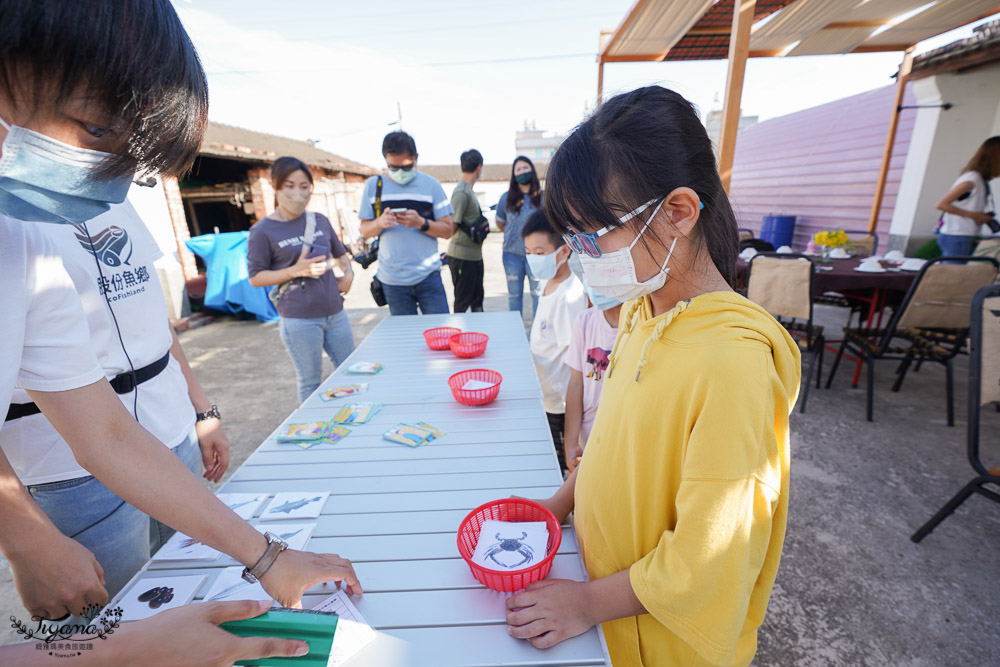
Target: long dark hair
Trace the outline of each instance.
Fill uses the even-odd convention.
[[[592,117],[577,127],[558,149],[548,168],[545,208],[553,227],[562,233],[571,230],[583,232],[622,226],[618,219],[653,198],[665,196],[678,187],[688,187],[694,190],[704,205],[694,232],[700,239],[723,278],[732,286],[738,249],[737,223],[728,198],[721,183],[711,142],[692,104],[676,92],[657,86],[649,86],[616,96],[603,103]],[[645,213],[624,224],[642,226],[656,208],[651,206]],[[653,228],[649,228],[642,240],[650,236],[663,245]]]
[[[94,175],[121,176],[143,169],[177,176],[187,171],[199,152],[208,117],[208,86],[197,54],[169,0],[31,0],[0,3],[0,90],[17,102],[24,102],[33,111],[46,104],[62,105],[72,94],[83,91],[95,97],[95,110],[108,113],[114,129],[126,138],[120,152],[108,159]],[[27,99],[18,100],[14,94],[18,89],[28,92]]]
[[[542,190],[534,164],[527,156],[518,156],[512,163],[510,183],[506,201],[506,209],[509,211],[519,212],[522,206],[524,198],[524,194],[521,190],[514,175],[514,168],[519,161],[525,162],[532,168],[532,178],[528,195],[532,204],[536,209],[540,208],[542,199]]]
[[[975,171],[979,172],[987,183],[994,178],[1000,175],[1000,135],[989,138],[982,143],[970,161],[961,172]]]

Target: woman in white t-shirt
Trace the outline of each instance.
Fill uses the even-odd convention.
[[[995,211],[990,194],[989,181],[1000,176],[1000,136],[995,136],[984,141],[951,188],[935,207],[942,212],[938,243],[944,256],[971,256],[974,241],[980,230],[980,225],[989,224],[995,220]]]

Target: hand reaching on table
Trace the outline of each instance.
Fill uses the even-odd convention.
[[[526,639],[536,648],[549,648],[560,642],[586,632],[598,622],[590,615],[591,605],[587,596],[587,583],[558,579],[533,582],[523,592],[506,600],[508,633],[515,638]]]
[[[341,582],[346,583],[348,594],[361,595],[363,591],[350,561],[335,554],[323,554],[287,549],[280,553],[274,563],[261,578],[261,583],[266,592],[281,605],[287,607],[301,608],[301,597],[310,588],[326,582],[336,582],[339,589]]]

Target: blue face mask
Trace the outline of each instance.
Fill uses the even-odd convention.
[[[531,273],[536,279],[543,280],[549,280],[555,277],[558,269],[566,260],[563,260],[557,263],[556,260],[557,251],[546,255],[527,254],[526,257],[529,269]]]
[[[93,171],[109,157],[107,153],[71,146],[40,133],[17,126],[11,126],[0,118],[0,123],[8,132],[3,144],[0,156],[0,213],[19,220],[69,224],[79,224],[106,212],[111,205],[123,202],[128,192],[132,178],[125,176],[110,180],[92,178]]]
[[[585,288],[592,304],[598,309],[603,311],[621,305],[621,301],[604,296],[585,283]]]

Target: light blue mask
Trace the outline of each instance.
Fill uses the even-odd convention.
[[[585,283],[584,286],[592,304],[598,309],[603,311],[621,305],[621,301],[604,296]]]
[[[17,126],[11,126],[0,118],[0,123],[8,132],[3,144],[0,159],[0,213],[19,220],[67,224],[80,224],[109,210],[111,205],[125,201],[132,178],[126,175],[112,180],[91,178],[93,171],[109,157],[107,153],[71,146],[40,133]]]
[[[546,255],[527,254],[526,257],[529,269],[531,273],[536,279],[543,280],[548,280],[554,278],[558,269],[566,260],[556,262],[557,251]]]

